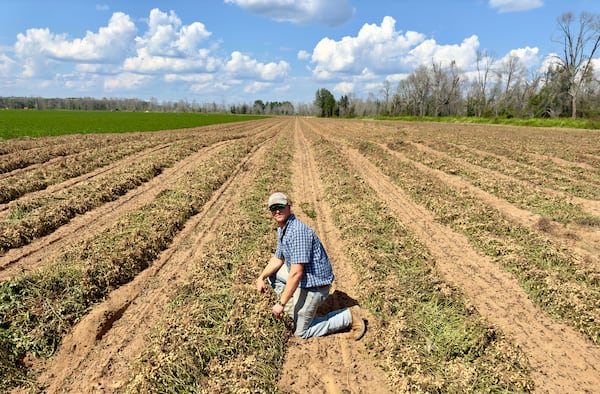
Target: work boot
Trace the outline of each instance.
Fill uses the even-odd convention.
[[[361,309],[358,305],[356,305],[348,308],[351,314],[352,319],[351,328],[351,334],[354,339],[358,341],[365,335],[366,331],[366,325],[365,321],[362,316]]]

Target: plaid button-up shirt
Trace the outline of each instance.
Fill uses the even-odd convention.
[[[320,240],[314,231],[307,225],[298,219],[292,214],[288,219],[284,227],[277,230],[278,237],[277,248],[275,254],[277,258],[284,259],[289,271],[291,264],[304,264],[304,272],[298,287],[305,288],[317,287],[325,285],[329,285],[333,282],[334,276],[331,264],[326,252]]]

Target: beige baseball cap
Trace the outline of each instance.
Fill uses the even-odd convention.
[[[286,195],[280,192],[276,192],[271,195],[268,200],[268,207],[269,207],[275,204],[279,204],[288,205],[290,201],[288,199]]]

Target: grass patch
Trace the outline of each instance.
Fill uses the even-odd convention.
[[[131,112],[118,111],[114,112],[104,111],[76,111],[42,110],[29,111],[21,110],[2,110],[0,114],[0,139],[8,139],[22,137],[37,137],[54,136],[71,134],[106,133],[117,133],[147,131],[169,130],[204,126],[214,124],[253,120],[266,118],[266,116],[250,115],[216,114],[183,113]]]
[[[301,202],[300,205],[301,210],[310,218],[314,220],[316,219],[317,215],[317,214],[312,204],[305,202]]]
[[[490,124],[535,127],[577,128],[584,129],[600,129],[600,122],[590,119],[576,118],[578,119],[566,118],[556,118],[552,119],[538,118],[528,118],[482,117],[467,117],[463,116],[447,117],[419,117],[411,116],[389,117],[379,116],[372,119],[381,120],[392,120],[401,121],[422,122],[455,123]]]

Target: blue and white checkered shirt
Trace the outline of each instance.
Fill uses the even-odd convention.
[[[284,227],[277,229],[278,238],[277,247],[275,254],[276,258],[284,259],[289,271],[291,264],[304,264],[304,273],[298,287],[307,288],[329,285],[333,282],[334,276],[331,264],[326,252],[320,240],[314,231],[307,225],[298,219],[292,214],[288,219]]]

